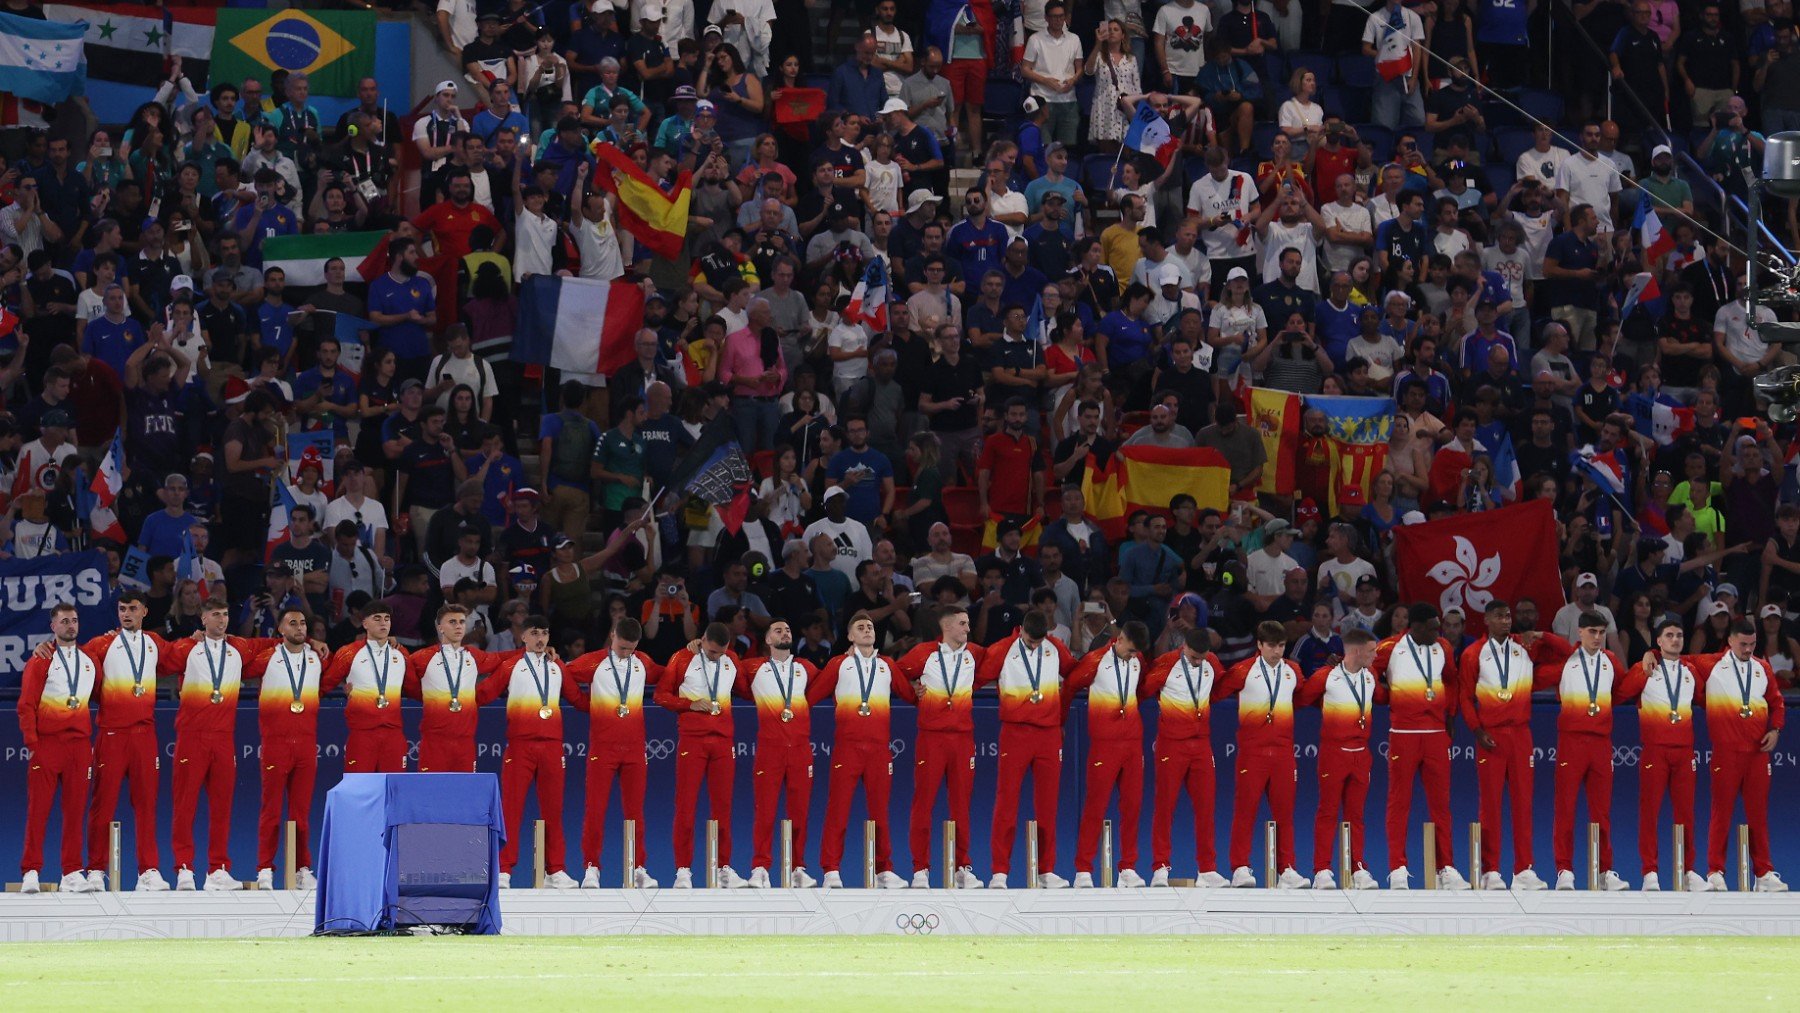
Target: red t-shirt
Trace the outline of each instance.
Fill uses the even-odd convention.
[[[1004,514],[1026,514],[1032,512],[1028,501],[1032,471],[1039,466],[1036,440],[1028,436],[1013,437],[1003,431],[986,437],[978,463],[980,469],[989,473],[988,496],[990,510]]]

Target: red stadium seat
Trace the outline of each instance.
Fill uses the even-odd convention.
[[[977,527],[977,534],[979,538],[979,528],[986,523],[987,518],[980,515],[979,496],[976,488],[968,486],[947,486],[942,490],[944,510],[953,528],[959,525],[973,525]]]

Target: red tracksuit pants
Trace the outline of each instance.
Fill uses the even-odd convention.
[[[772,853],[779,808],[785,789],[786,813],[792,825],[792,862],[797,867],[804,867],[812,777],[812,758],[810,742],[785,742],[775,735],[758,742],[754,764],[753,797],[754,822],[752,868],[773,869]]]
[[[161,865],[157,844],[156,820],[159,762],[157,736],[153,725],[143,724],[124,729],[102,729],[97,736],[94,753],[94,788],[87,826],[89,868],[103,870],[107,868],[110,823],[114,817],[121,790],[127,780],[135,830],[137,868],[140,873]]]
[[[1172,829],[1176,803],[1185,789],[1193,811],[1195,847],[1199,872],[1217,870],[1214,816],[1216,788],[1216,767],[1210,741],[1202,738],[1172,739],[1159,737],[1154,744],[1155,768],[1151,843],[1153,869],[1170,866],[1172,854]]]
[[[455,739],[443,735],[428,737],[421,735],[418,746],[418,772],[474,772],[476,768],[476,745],[472,737]]]
[[[508,832],[500,853],[501,871],[511,871],[518,861],[519,841],[524,834],[521,823],[527,793],[535,784],[540,818],[545,822],[545,852],[543,859],[546,875],[564,870],[566,866],[566,846],[563,821],[565,770],[563,747],[559,740],[539,739],[514,739],[507,742],[500,777],[504,821]]]
[[[280,840],[284,798],[288,817],[296,824],[297,839],[295,862],[296,867],[310,867],[309,826],[317,768],[317,740],[307,736],[283,736],[264,740],[261,749],[261,800],[258,828],[258,869],[272,869]]]
[[[586,768],[584,814],[581,846],[585,865],[598,867],[603,853],[605,835],[605,817],[615,777],[620,787],[622,818],[634,821],[634,839],[636,867],[647,864],[645,806],[647,764],[643,746],[618,747],[590,741]]]
[[[1450,770],[1449,759],[1450,737],[1446,731],[1391,732],[1389,743],[1389,779],[1386,818],[1386,829],[1391,872],[1407,865],[1407,833],[1415,775],[1422,780],[1428,812],[1436,830],[1436,859],[1440,866],[1454,865],[1453,837],[1450,813]]]
[[[85,733],[40,737],[32,752],[27,779],[27,822],[20,871],[41,871],[43,844],[52,804],[59,788],[62,794],[61,871],[65,875],[82,869],[81,852],[83,822],[86,816],[93,754],[90,742]]]
[[[1077,872],[1092,872],[1106,810],[1115,786],[1119,795],[1119,837],[1118,869],[1134,868],[1138,861],[1138,838],[1144,779],[1142,744],[1138,741],[1095,741],[1090,751],[1086,792],[1078,832],[1075,868]]]
[[[863,786],[866,813],[876,824],[876,872],[891,872],[890,803],[892,772],[892,754],[887,743],[836,743],[831,756],[826,815],[821,840],[820,867],[826,872],[839,871],[844,850],[852,798],[858,782]]]
[[[235,737],[229,732],[190,732],[177,735],[174,754],[172,850],[177,868],[198,869],[203,875],[215,868],[227,868],[232,804],[236,778]],[[208,831],[205,847],[196,855],[194,832],[200,792],[204,788],[208,801]]]
[[[1054,867],[1057,816],[1062,752],[1062,729],[1003,722],[999,739],[998,771],[991,843],[992,871],[997,874],[1009,873],[1024,778],[1029,772],[1033,780],[1032,811],[1038,825],[1039,873],[1052,871]]]
[[[1277,864],[1279,871],[1295,866],[1293,819],[1297,777],[1296,765],[1292,745],[1240,750],[1236,768],[1232,824],[1229,843],[1229,861],[1233,869],[1249,866],[1259,806],[1265,794],[1268,798],[1270,817],[1277,825]]]
[[[1315,820],[1314,871],[1330,870],[1340,823],[1347,822],[1351,827],[1349,862],[1352,870],[1364,868],[1363,848],[1366,803],[1369,790],[1372,752],[1366,747],[1347,748],[1325,743],[1319,752],[1319,802]]]
[[[947,785],[950,817],[956,828],[955,868],[971,865],[969,848],[971,800],[974,776],[974,742],[972,733],[920,730],[917,736],[914,790],[909,823],[909,843],[915,870],[931,868],[931,839],[933,810],[940,785]]]
[[[1610,829],[1613,770],[1613,750],[1610,737],[1591,733],[1566,732],[1559,734],[1557,762],[1554,786],[1553,846],[1557,871],[1574,870],[1576,798],[1585,786],[1588,819],[1599,824],[1600,844],[1599,866],[1603,872],[1614,868]]]
[[[409,744],[400,728],[383,728],[374,730],[351,730],[348,734],[345,749],[344,773],[404,773]]]
[[[1710,787],[1709,870],[1722,873],[1726,868],[1727,843],[1733,839],[1730,825],[1737,798],[1742,795],[1746,820],[1749,826],[1752,873],[1759,877],[1772,870],[1768,831],[1768,800],[1772,776],[1772,762],[1768,754],[1757,751],[1715,749],[1712,754]]]
[[[1481,866],[1484,871],[1500,871],[1503,802],[1510,800],[1513,833],[1514,873],[1531,868],[1533,864],[1532,830],[1534,751],[1529,725],[1491,727],[1486,729],[1497,745],[1493,751],[1476,747],[1479,800],[1479,821],[1481,828]]]
[[[705,781],[708,789],[710,818],[718,822],[718,860],[721,866],[729,866],[731,854],[731,809],[734,774],[734,745],[731,738],[719,735],[681,735],[678,739],[675,812],[673,819],[673,848],[676,868],[691,870],[693,864],[694,834],[701,782]]]
[[[1674,876],[1680,877],[1690,870],[1699,871],[1701,867],[1696,845],[1695,800],[1697,757],[1692,746],[1646,745],[1642,747],[1639,778],[1639,844],[1641,868],[1646,874],[1659,869],[1659,819],[1665,794],[1670,798],[1674,824],[1684,827],[1684,851],[1688,868],[1674,870]]]

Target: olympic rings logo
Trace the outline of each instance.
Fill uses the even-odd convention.
[[[940,917],[935,913],[902,913],[896,917],[896,925],[904,934],[913,935],[929,935],[940,925]]]
[[[673,755],[676,750],[676,741],[671,739],[652,739],[646,741],[646,754],[649,759],[656,760],[666,759]]]

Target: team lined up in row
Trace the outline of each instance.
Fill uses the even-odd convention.
[[[235,771],[235,706],[242,681],[260,678],[261,802],[258,831],[258,885],[271,887],[283,802],[297,827],[301,886],[311,886],[309,840],[320,696],[347,687],[345,773],[404,772],[407,753],[400,700],[420,699],[419,771],[473,771],[477,708],[506,697],[507,740],[500,778],[507,827],[518,829],[529,790],[538,791],[550,886],[571,889],[563,830],[563,706],[589,712],[582,886],[598,886],[607,802],[617,779],[625,817],[636,821],[636,856],[645,856],[646,706],[652,702],[679,714],[673,842],[676,888],[690,887],[699,792],[707,787],[723,886],[768,886],[779,802],[792,824],[794,859],[803,866],[812,784],[811,708],[832,700],[834,738],[820,857],[824,887],[836,887],[856,787],[876,825],[877,887],[906,887],[890,858],[890,706],[897,700],[919,707],[909,849],[919,862],[910,885],[929,886],[930,820],[940,789],[947,790],[958,853],[939,881],[980,888],[967,848],[975,758],[972,700],[978,687],[997,687],[1001,723],[989,886],[1007,885],[1024,776],[1031,773],[1041,868],[1054,870],[1063,727],[1077,696],[1085,691],[1091,754],[1076,849],[1074,886],[1091,885],[1102,821],[1116,791],[1120,818],[1120,886],[1140,887],[1138,833],[1144,784],[1144,701],[1157,700],[1150,886],[1169,884],[1175,804],[1185,792],[1193,808],[1199,886],[1256,886],[1249,862],[1258,809],[1266,799],[1277,829],[1278,888],[1331,887],[1336,829],[1348,822],[1354,888],[1377,887],[1363,860],[1363,818],[1370,782],[1372,708],[1389,707],[1387,830],[1390,889],[1408,888],[1406,834],[1415,777],[1422,780],[1446,889],[1469,888],[1456,869],[1449,811],[1451,722],[1460,716],[1477,740],[1484,887],[1505,888],[1499,869],[1502,799],[1513,807],[1514,890],[1546,887],[1533,870],[1531,692],[1559,693],[1554,852],[1558,889],[1573,889],[1574,805],[1583,789],[1599,833],[1604,887],[1625,890],[1611,857],[1612,718],[1615,705],[1638,700],[1643,743],[1639,837],[1645,890],[1659,889],[1656,823],[1666,796],[1687,833],[1688,889],[1723,889],[1727,829],[1738,797],[1743,797],[1758,891],[1787,889],[1770,865],[1767,831],[1770,753],[1785,719],[1782,696],[1748,621],[1733,627],[1725,653],[1683,657],[1684,631],[1672,620],[1658,627],[1655,650],[1628,668],[1605,647],[1606,618],[1583,614],[1575,645],[1550,633],[1513,633],[1510,608],[1496,602],[1486,611],[1486,635],[1458,653],[1439,636],[1436,610],[1414,605],[1407,632],[1380,643],[1358,630],[1345,635],[1343,659],[1307,675],[1283,656],[1288,638],[1279,623],[1257,628],[1257,654],[1226,669],[1195,630],[1183,648],[1152,659],[1144,625],[1129,621],[1111,643],[1076,661],[1033,612],[1015,635],[985,649],[969,642],[969,615],[954,608],[941,614],[939,638],[893,660],[877,653],[874,621],[860,613],[848,624],[849,649],[820,670],[793,655],[794,632],[784,620],[769,626],[765,658],[739,659],[719,623],[662,666],[638,651],[639,623],[620,620],[603,649],[563,661],[550,652],[547,620],[528,620],[520,650],[496,655],[462,646],[467,610],[448,604],[436,616],[439,646],[407,653],[390,638],[391,615],[379,602],[364,611],[365,638],[327,658],[298,609],[283,614],[276,639],[228,637],[229,605],[208,601],[195,637],[171,643],[141,629],[145,603],[132,591],[119,596],[120,629],[81,644],[73,606],[53,609],[52,635],[27,665],[18,711],[31,760],[23,867],[26,889],[35,890],[52,800],[63,792],[62,889],[101,889],[109,823],[126,784],[136,819],[138,890],[165,890],[154,824],[159,756],[153,714],[157,679],[179,680],[172,839],[179,889],[194,888],[194,868],[210,869],[206,889],[237,889],[226,859]],[[753,871],[747,880],[732,870],[733,697],[756,703]],[[1312,879],[1294,868],[1295,707],[1323,708]],[[1239,716],[1228,881],[1216,871],[1211,704],[1235,697]],[[1704,709],[1711,746],[1710,876],[1700,876],[1693,823],[1696,704]],[[202,788],[209,799],[208,841],[196,852],[194,821]],[[508,833],[501,869],[516,865],[518,833]],[[1054,871],[1041,872],[1038,886],[1068,886]],[[803,867],[794,869],[795,885],[817,885]],[[657,885],[640,864],[635,885]],[[84,813],[88,862],[80,862]]]

